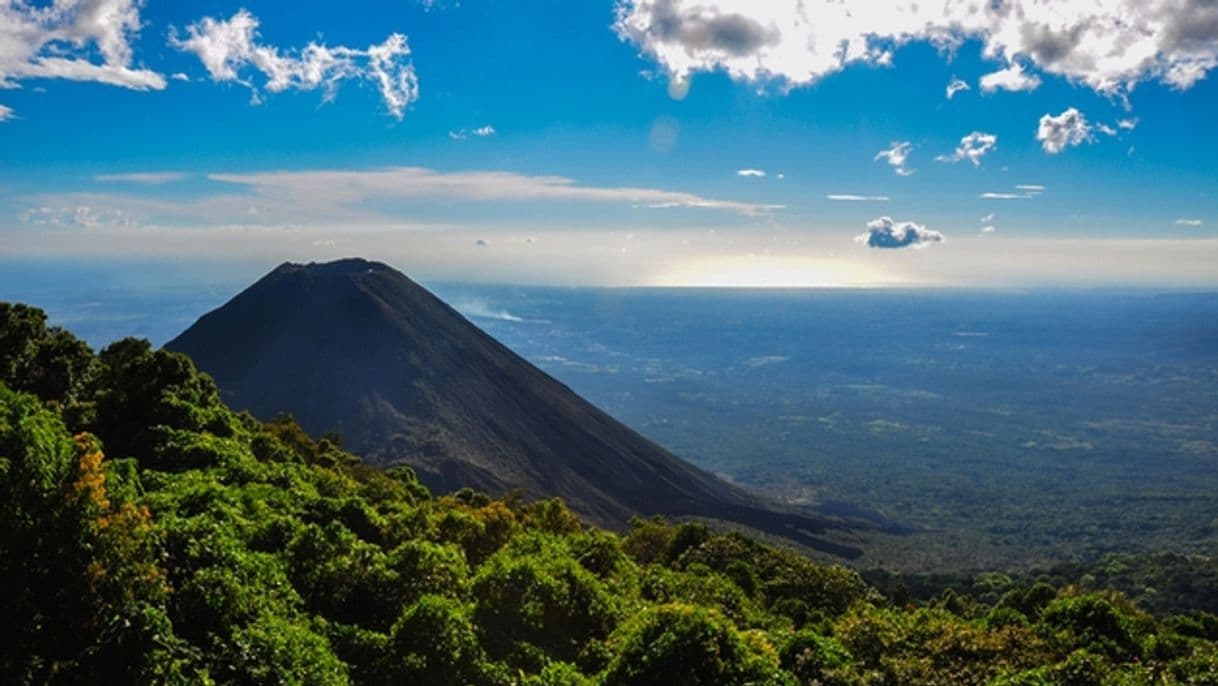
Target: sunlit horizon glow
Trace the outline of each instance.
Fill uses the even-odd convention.
[[[861,265],[846,260],[766,255],[747,255],[697,258],[679,263],[657,276],[650,285],[657,287],[696,288],[746,288],[769,289],[809,288],[862,288],[894,285],[893,279]]]

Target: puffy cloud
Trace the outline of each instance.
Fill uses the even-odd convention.
[[[140,0],[54,0],[37,4],[16,0],[0,3],[0,87],[15,87],[18,81],[30,78],[45,78],[95,82],[138,90],[159,90],[165,88],[166,80],[161,74],[134,65],[131,41],[141,28]]]
[[[1179,225],[1193,227],[1199,227],[1203,225],[1203,221],[1199,219],[1188,219],[1180,218],[1175,221],[1175,225]]]
[[[1218,4],[1211,0],[1059,0],[1005,0],[1001,2],[897,0],[882,3],[863,0],[816,0],[760,2],[753,0],[617,0],[615,30],[658,63],[675,79],[685,80],[694,72],[723,70],[733,78],[752,81],[775,80],[787,86],[803,86],[854,64],[888,65],[897,47],[914,41],[928,42],[948,52],[969,38],[981,41],[984,56],[1010,66],[1025,62],[1043,72],[1058,75],[1108,95],[1125,96],[1141,81],[1158,80],[1178,89],[1187,89],[1218,65]]]
[[[1132,118],[1130,119],[1123,119],[1118,122],[1118,128],[1122,130],[1131,131],[1135,129],[1139,121],[1137,118]]]
[[[0,104],[0,122],[8,120],[14,117],[14,111],[9,107]]]
[[[936,157],[936,161],[954,163],[967,159],[975,166],[980,166],[983,157],[996,148],[997,135],[975,131],[960,139],[960,143],[952,155],[941,155]]]
[[[868,196],[852,194],[830,194],[825,197],[832,201],[842,201],[855,202],[868,201],[887,202],[890,197],[876,195]]]
[[[953,78],[946,87],[946,97],[949,101],[959,92],[970,90],[970,86],[964,81],[958,78],[953,77]]]
[[[1094,140],[1092,127],[1083,114],[1075,108],[1071,107],[1055,117],[1046,113],[1040,120],[1036,137],[1041,143],[1044,150],[1050,154],[1057,154],[1066,148],[1080,145]]]
[[[908,247],[923,248],[930,244],[945,241],[944,235],[940,232],[928,229],[924,226],[909,221],[897,222],[889,217],[885,216],[875,219],[867,224],[867,232],[856,237],[856,242],[862,243],[872,248],[903,248]]]
[[[997,90],[1003,90],[1015,92],[1036,90],[1041,83],[1040,78],[1034,74],[1026,73],[1022,64],[1016,62],[1004,69],[987,74],[981,77],[979,85],[981,90],[986,93],[992,93]]]
[[[741,169],[736,172],[737,176],[761,178],[766,176],[766,172],[763,170],[747,168],[745,169]]]
[[[993,222],[997,216],[996,213],[989,213],[984,216],[980,220],[982,224],[988,224]]]
[[[883,159],[894,169],[895,173],[901,176],[909,176],[917,172],[906,167],[906,163],[914,145],[908,141],[893,141],[888,149],[878,152],[873,159],[877,161]]]
[[[253,90],[253,102],[261,101],[260,88],[272,93],[288,90],[308,91],[321,90],[325,101],[333,100],[343,80],[367,80],[376,86],[389,113],[397,119],[402,119],[409,104],[418,99],[419,87],[415,71],[408,58],[411,53],[404,35],[393,33],[383,42],[361,50],[344,46],[328,46],[311,41],[303,50],[283,51],[276,47],[259,43],[259,19],[243,8],[227,20],[206,17],[188,26],[184,38],[174,31],[170,39],[171,46],[197,56],[214,82],[238,82]],[[251,70],[261,75],[261,87],[247,73]]]
[[[996,231],[996,227],[992,225],[985,225],[980,228],[980,234],[988,234],[992,233]]]

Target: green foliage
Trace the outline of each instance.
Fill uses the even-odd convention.
[[[788,638],[781,648],[780,655],[782,667],[793,675],[800,683],[833,685],[850,683],[845,674],[850,668],[851,656],[836,639],[806,629],[797,632]]]
[[[0,303],[0,381],[11,389],[30,393],[59,408],[75,420],[82,420],[87,411],[87,402],[96,370],[96,363],[88,346],[68,332],[57,327],[47,327],[46,315],[40,310],[19,304]]]
[[[540,651],[564,661],[576,661],[582,647],[590,641],[607,637],[617,622],[620,603],[600,579],[579,564],[562,544],[547,534],[535,533],[517,541],[488,560],[478,571],[473,581],[472,594],[476,604],[475,618],[487,637],[489,647],[493,655],[525,663]]]
[[[391,670],[402,683],[410,683],[460,686],[466,684],[481,682],[486,665],[484,653],[470,618],[469,609],[456,600],[427,594],[405,610],[400,618],[392,627],[391,640],[393,666]]]
[[[623,626],[613,640],[618,644],[618,652],[606,671],[602,682],[608,686],[699,686],[705,684],[739,685],[750,684],[779,684],[784,682],[774,650],[762,640],[753,640],[739,632],[731,622],[714,610],[683,604],[668,604],[649,609]]]
[[[0,591],[6,620],[0,627],[0,683],[474,684],[548,686],[605,684],[962,685],[1218,683],[1218,618],[1202,610],[1158,621],[1122,597],[1087,584],[1066,588],[1003,575],[978,575],[948,594],[917,583],[908,595],[928,601],[891,604],[850,569],[815,563],[794,552],[698,524],[636,518],[626,536],[583,527],[559,499],[525,503],[518,495],[497,499],[468,490],[433,499],[409,468],[373,469],[342,450],[334,437],[315,441],[287,416],[265,424],[225,408],[212,382],[186,359],[128,339],[95,355],[30,307],[0,305]],[[1177,604],[1192,578],[1208,589],[1205,572],[1190,577],[1191,559],[1157,572],[1114,557],[1093,578],[1167,582]]]
[[[1052,638],[1068,646],[1087,650],[1119,659],[1139,657],[1140,648],[1136,618],[1106,597],[1089,594],[1077,596],[1061,598],[1048,605],[1043,614],[1044,625],[1055,633]]]
[[[99,388],[96,395],[97,415],[96,432],[106,444],[109,451],[123,457],[136,457],[148,468],[172,470],[184,467],[173,462],[175,451],[165,449],[164,429],[177,429],[208,433],[223,438],[233,436],[237,418],[220,402],[218,390],[211,378],[198,372],[186,356],[152,348],[146,340],[126,339],[112,344],[101,351],[98,357],[100,363]]]

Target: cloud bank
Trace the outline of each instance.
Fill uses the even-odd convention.
[[[949,52],[970,38],[982,42],[984,56],[1013,68],[1024,62],[1044,73],[1057,75],[1109,96],[1124,97],[1141,81],[1159,81],[1178,89],[1188,89],[1218,64],[1218,4],[1211,0],[1084,0],[979,2],[968,0],[870,2],[866,0],[813,0],[774,2],[747,0],[617,0],[615,30],[661,66],[675,80],[686,80],[693,73],[721,70],[736,80],[776,81],[788,87],[804,86],[855,64],[890,65],[899,46],[924,41]],[[1010,71],[990,83],[1018,83]],[[1035,76],[1027,74],[1021,84],[1026,87]]]

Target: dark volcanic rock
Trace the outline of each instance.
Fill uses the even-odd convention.
[[[373,463],[409,463],[432,489],[441,492],[468,486],[497,495],[516,488],[533,497],[561,496],[581,517],[619,529],[631,515],[697,516],[735,522],[835,554],[853,556],[857,550],[829,542],[823,535],[833,521],[774,506],[685,462],[609,416],[490,337],[429,292],[389,266],[356,258],[321,264],[283,264],[166,345],[168,349],[183,352],[214,377],[229,405],[266,419],[288,411],[313,435],[336,431],[347,448]]]

